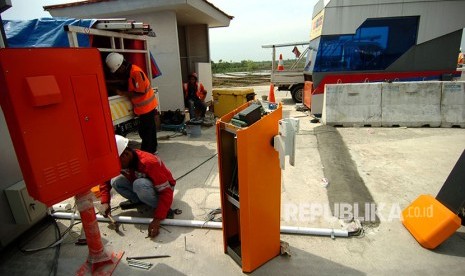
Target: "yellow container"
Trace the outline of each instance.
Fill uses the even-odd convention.
[[[219,89],[213,89],[212,91],[213,95],[214,113],[216,117],[221,117],[247,102],[255,98],[254,88],[221,88]]]

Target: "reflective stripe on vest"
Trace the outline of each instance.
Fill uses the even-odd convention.
[[[168,181],[164,183],[163,184],[154,186],[157,192],[160,192],[167,188],[171,188],[171,186],[169,182]]]
[[[131,101],[133,105],[134,113],[137,115],[145,114],[151,111],[157,107],[158,103],[153,90],[148,79],[144,74],[142,70],[136,65],[131,65],[130,77],[131,79],[128,84],[128,91],[133,92],[133,97],[131,97]],[[140,74],[141,80],[142,78],[142,83],[136,83],[137,74]],[[142,89],[144,89],[143,92],[138,92]]]
[[[139,107],[144,107],[142,106],[147,105],[151,103],[149,102],[156,100],[154,93],[151,94],[153,95],[149,98],[137,103],[133,103],[134,108]]]

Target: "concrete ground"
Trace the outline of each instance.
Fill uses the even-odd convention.
[[[299,117],[300,131],[297,137],[295,168],[287,164],[282,174],[282,194],[281,225],[343,229],[348,224],[333,216],[336,212],[368,219],[359,235],[348,238],[340,238],[294,235],[281,235],[281,240],[289,243],[292,256],[278,256],[254,271],[251,275],[393,275],[465,275],[465,227],[461,228],[435,250],[428,250],[421,247],[399,221],[400,212],[421,194],[436,195],[465,147],[465,129],[417,128],[333,128],[310,122],[312,118],[305,112],[297,111],[290,97],[283,92],[276,92],[277,100],[283,102],[284,116]],[[154,240],[147,239],[147,225],[124,224],[119,234],[107,227],[107,223],[99,222],[102,239],[107,249],[116,252],[125,252],[113,275],[241,275],[241,269],[229,256],[223,253],[222,230],[200,229],[165,226]],[[177,179],[206,160],[204,164],[177,181],[173,208],[182,209],[183,213],[174,217],[178,219],[204,220],[210,211],[220,207],[220,198],[215,127],[203,127],[201,137],[176,136],[171,132],[159,132],[159,154]],[[0,275],[47,275],[56,266],[57,275],[73,275],[89,256],[87,246],[75,246],[82,225],[77,224],[63,243],[57,255],[57,249],[47,249],[34,254],[22,252],[18,249],[41,247],[55,241],[55,232],[50,222],[44,221],[0,253]],[[172,256],[168,258],[145,260],[153,264],[151,270],[129,267],[125,256],[164,255]],[[112,214],[148,218],[152,215],[149,209],[127,210],[115,209]],[[362,210],[366,203],[378,207],[376,219]],[[257,99],[268,92],[268,86],[256,86]],[[70,224],[70,220],[58,220],[58,225],[63,232]],[[115,194],[112,201],[114,207],[123,199]],[[130,136],[136,142],[137,133]]]

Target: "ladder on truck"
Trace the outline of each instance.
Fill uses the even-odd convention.
[[[290,91],[293,99],[297,103],[302,102],[304,85],[305,80],[304,73],[304,67],[308,65],[304,63],[304,66],[297,66],[303,62],[306,57],[308,52],[315,50],[309,46],[309,41],[303,41],[305,42],[300,42],[277,44],[267,45],[262,45],[262,48],[272,48],[272,66],[270,76],[270,82],[280,90]],[[278,70],[276,64],[276,48],[291,47],[303,46],[303,45],[307,46],[305,49],[297,58],[293,63],[290,68],[286,68],[283,70]]]
[[[287,43],[281,44],[263,45],[262,48],[272,48],[272,59],[271,78],[271,82],[275,84],[275,85],[288,84],[303,82],[303,68],[297,68],[297,66],[306,56],[309,50],[315,50],[310,47],[306,47],[305,49],[293,63],[289,69],[285,69],[282,71],[277,71],[276,60],[276,48],[307,45],[310,43],[307,41],[303,42]]]
[[[104,20],[99,20],[91,28],[69,25],[64,27],[68,37],[70,47],[80,47],[78,40],[78,34],[107,37],[110,41],[110,48],[96,48],[101,52],[136,53],[140,53],[144,54],[145,60],[147,77],[152,81],[151,62],[150,52],[148,48],[147,36],[155,36],[151,29],[145,24],[137,22],[126,21],[125,19],[106,19]],[[135,119],[131,101],[123,96],[116,95],[109,97],[110,108],[113,125],[116,127],[124,123],[129,125],[121,127],[125,128],[134,128],[137,122],[132,123],[128,121]],[[125,48],[125,40],[143,41],[143,49],[129,49]],[[157,87],[153,87],[156,96],[158,101],[158,91]]]

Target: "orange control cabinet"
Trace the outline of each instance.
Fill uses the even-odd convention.
[[[242,268],[243,272],[251,272],[268,261],[280,254],[280,220],[281,198],[281,170],[279,162],[279,155],[272,145],[273,137],[278,135],[279,121],[282,117],[282,105],[278,104],[277,109],[263,116],[257,121],[246,127],[238,127],[230,123],[234,116],[249,106],[253,102],[248,102],[220,118],[217,122],[217,138],[223,225],[224,252],[231,256]]]
[[[87,48],[30,48],[12,49],[0,49],[0,102],[29,194],[34,198],[49,206],[80,193],[88,191],[94,186],[119,174],[120,168],[112,124],[100,53],[97,49]]]
[[[313,82],[309,81],[305,81],[304,84],[303,102],[303,104],[309,108],[311,108],[311,99],[313,88]]]

